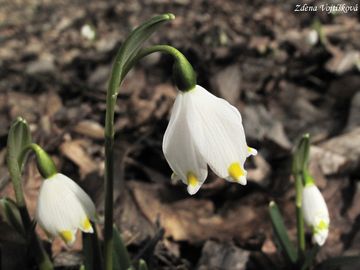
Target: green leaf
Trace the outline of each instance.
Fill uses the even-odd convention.
[[[138,270],[148,270],[148,268],[146,262],[144,260],[140,259],[139,262]]]
[[[126,66],[130,63],[132,58],[138,53],[142,46],[145,41],[162,25],[168,21],[175,18],[174,14],[169,13],[156,16],[144,23],[131,32],[129,36],[121,47],[116,58],[116,61],[119,61],[119,65],[124,68],[120,73],[121,80],[126,74],[127,70]]]
[[[269,205],[269,211],[272,223],[274,229],[275,235],[279,243],[281,248],[291,263],[295,264],[297,261],[297,254],[296,250],[294,246],[291,242],[288,236],[286,228],[284,224],[283,219],[279,210],[275,202],[271,201]]]
[[[346,265],[350,265],[360,263],[360,256],[338,256],[340,257],[336,257],[330,258],[326,260],[319,264],[316,268],[318,270],[333,270],[337,269],[342,266]]]
[[[24,149],[31,143],[31,135],[29,127],[25,119],[18,117],[11,126],[9,131],[7,144],[8,156],[9,159],[14,159],[19,166],[21,170],[25,162],[25,158],[22,154]]]
[[[134,63],[132,61],[136,56],[145,41],[162,25],[166,22],[175,18],[174,14],[169,13],[156,16],[144,23],[131,32],[129,36],[122,45],[117,53],[112,69],[112,72],[109,84],[109,91],[113,94],[115,94],[114,89],[118,88],[121,83],[123,79]]]
[[[20,235],[25,236],[25,230],[22,222],[20,213],[18,208],[15,202],[8,198],[3,198],[1,199],[0,200],[0,205],[2,210],[4,221],[6,222],[14,228]]]
[[[28,238],[31,239],[29,251],[35,257],[39,270],[50,270],[54,269],[52,264],[48,256],[36,234],[33,228],[34,223],[33,223],[27,210],[22,188],[22,182],[21,184],[22,177],[21,172],[25,164],[26,158],[26,151],[24,151],[31,142],[31,135],[29,127],[26,121],[19,116],[12,124],[9,131],[7,142],[7,163],[9,172],[13,185],[15,193],[17,207],[18,207],[24,229]]]
[[[84,264],[85,270],[98,270],[102,269],[102,255],[100,250],[100,246],[96,229],[95,224],[91,223],[94,230],[94,233],[90,234],[88,233],[84,233],[82,234],[83,240],[83,248]]]
[[[305,170],[307,169],[308,165],[309,154],[310,144],[310,138],[309,134],[304,134],[295,150],[293,157],[292,166],[292,171],[293,175],[300,174]]]
[[[113,242],[114,240],[113,247],[113,261],[117,262],[118,263],[120,267],[118,268],[121,270],[125,270],[131,267],[131,261],[126,247],[118,230],[114,224],[113,229]]]

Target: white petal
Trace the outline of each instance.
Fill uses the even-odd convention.
[[[248,149],[248,152],[247,157],[252,156],[258,155],[256,154],[258,153],[256,149],[250,147],[246,148]]]
[[[163,144],[163,150],[165,157],[174,173],[186,184],[191,185],[188,192],[194,194],[198,189],[198,185],[201,185],[205,180],[207,176],[207,167],[206,163],[202,158],[195,145],[189,129],[189,123],[190,119],[187,119],[188,115],[186,112],[188,105],[183,98],[184,94],[179,93],[175,101],[169,124],[164,135]],[[189,181],[191,177],[193,181]]]
[[[75,241],[75,233],[78,228],[91,232],[92,232],[92,227],[86,226],[84,227],[86,219],[88,220],[88,214],[81,199],[84,199],[81,188],[78,186],[72,180],[61,174],[57,174],[52,177],[44,181],[42,184],[37,205],[36,218],[39,224],[45,231],[54,236],[59,235],[66,241],[68,245]]]
[[[320,246],[324,245],[325,242],[328,236],[328,230],[326,229],[327,230],[322,230],[317,232],[313,234],[312,239],[312,241],[315,245],[315,243],[319,245]]]
[[[201,181],[196,181],[196,182],[188,184],[187,189],[188,193],[191,195],[193,195],[198,192],[198,191],[201,187],[204,182],[205,181],[199,182]]]
[[[325,201],[321,193],[318,188],[314,185],[306,185],[303,190],[303,202],[302,206],[304,217],[305,222],[310,226],[316,226],[319,222],[319,220],[322,220],[328,224],[329,224],[329,215],[327,206]]]
[[[312,227],[313,231],[312,241],[320,246],[324,244],[327,238],[328,234],[328,229],[330,221],[328,209],[325,201],[319,189],[313,184],[308,184],[304,187],[302,195],[303,197],[302,208],[304,219],[306,224]]]
[[[191,134],[194,139],[195,144],[202,156],[217,175],[223,178],[229,178],[229,169],[230,165],[237,163],[244,173],[244,163],[249,154],[246,142],[241,116],[238,110],[226,101],[213,95],[200,86],[196,86],[195,90],[184,94],[184,100],[189,108],[187,112]],[[244,184],[244,178],[239,177]]]
[[[72,180],[68,177],[62,174],[58,173],[58,177],[67,184],[69,188],[74,194],[81,203],[87,216],[90,220],[95,221],[96,221],[96,210],[95,206],[93,202],[86,192],[78,185]]]

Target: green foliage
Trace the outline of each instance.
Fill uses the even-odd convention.
[[[292,173],[293,175],[300,174],[304,171],[307,170],[308,164],[309,154],[310,142],[310,138],[309,134],[304,134],[297,147],[295,150],[293,157],[292,168]]]
[[[13,123],[9,131],[7,144],[8,156],[8,160],[14,159],[16,165],[20,165],[20,170],[24,166],[25,156],[23,155],[23,151],[31,142],[31,134],[26,120],[19,116]]]
[[[298,258],[296,250],[289,238],[287,232],[283,219],[276,203],[272,201],[269,205],[269,211],[272,223],[276,238],[277,239],[281,249],[292,264],[296,263]]]
[[[115,225],[114,224],[113,231],[114,243],[113,256],[114,266],[118,266],[118,268],[114,267],[114,269],[125,270],[127,270],[130,266],[131,268],[131,261],[125,245],[121,236],[121,235]]]
[[[25,231],[21,218],[19,210],[15,202],[12,200],[8,198],[1,198],[0,201],[0,205],[2,212],[2,216],[4,219],[4,221],[14,228],[19,234],[25,237]]]
[[[88,233],[84,233],[82,234],[83,240],[83,245],[84,265],[84,270],[100,270],[102,266],[102,256],[100,248],[100,245],[96,228],[95,224],[92,224],[93,230],[94,228],[94,233],[90,234]]]
[[[52,270],[53,266],[47,254],[42,246],[40,241],[34,231],[34,225],[27,210],[21,183],[22,177],[21,172],[25,164],[27,153],[26,149],[32,143],[30,130],[26,121],[19,116],[12,124],[9,131],[7,142],[7,165],[14,188],[18,212],[16,212],[14,207],[10,208],[10,204],[5,203],[5,207],[7,207],[7,214],[13,225],[18,227],[21,231],[21,225],[16,219],[16,213],[19,213],[26,237],[29,241],[28,246],[31,255],[35,257],[40,270]]]

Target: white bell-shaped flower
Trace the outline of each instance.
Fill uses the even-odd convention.
[[[90,220],[95,221],[96,216],[96,212],[94,204],[90,198],[73,180],[62,174],[58,173],[43,181],[38,198],[36,213],[36,217],[38,224],[42,227],[49,237],[60,236],[67,245],[72,245],[75,240],[75,234],[78,228],[79,229],[84,232],[93,233],[93,229]]]
[[[328,236],[329,224],[330,222],[328,209],[325,201],[319,189],[312,183],[305,184],[302,195],[303,197],[302,207],[305,223],[312,228],[313,234],[312,241],[320,246],[324,244]]]
[[[246,141],[241,116],[238,110],[223,99],[217,97],[212,94],[200,86],[196,85],[194,89],[186,92],[178,92],[171,115],[170,121],[165,133],[163,141],[163,150],[165,157],[174,173],[172,178],[178,178],[188,185],[188,191],[191,195],[197,192],[207,177],[207,164],[219,177],[245,185],[247,171],[243,168],[246,158],[257,153],[255,149],[248,147]]]

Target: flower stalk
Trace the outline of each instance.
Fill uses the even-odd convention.
[[[168,45],[155,45],[150,47],[142,49],[134,59],[134,63],[138,62],[142,58],[155,52],[161,52],[170,55],[174,58],[173,73],[174,80],[176,85],[179,90],[184,91],[188,91],[193,89],[196,85],[196,75],[194,71],[192,66],[186,58],[180,51],[173,47]],[[130,63],[129,68],[132,68],[133,63]]]
[[[144,23],[134,30],[131,33],[119,50],[114,61],[107,91],[106,104],[105,129],[105,213],[104,236],[104,270],[113,270],[113,199],[114,177],[114,153],[113,149],[114,143],[114,112],[119,88],[124,78],[133,65],[137,62],[136,57],[140,50],[142,45],[150,36],[154,32],[164,23],[175,18],[175,15],[169,13],[157,16]]]
[[[293,157],[292,168],[292,173],[294,177],[295,181],[296,199],[295,197],[296,205],[296,214],[297,234],[299,259],[303,258],[306,247],[305,239],[305,235],[304,220],[302,209],[302,194],[304,186],[304,174],[307,170],[308,163],[310,142],[309,138],[309,134],[305,134],[300,141],[295,152]]]

